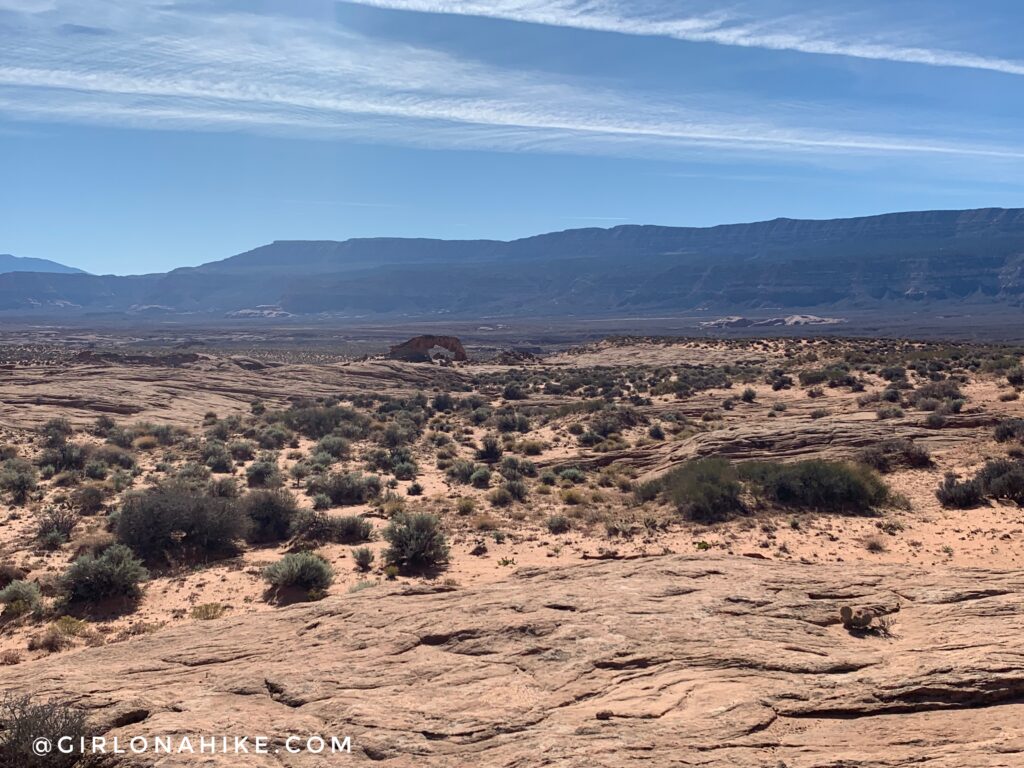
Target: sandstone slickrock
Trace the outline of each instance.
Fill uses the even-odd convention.
[[[70,698],[85,706],[108,737],[205,733],[350,734],[355,748],[349,759],[281,754],[247,758],[246,766],[382,765],[387,766],[668,766],[806,768],[925,766],[929,768],[1007,768],[1024,764],[1024,573],[979,570],[822,566],[746,558],[664,556],[525,572],[479,589],[381,586],[314,604],[163,630],[142,638],[0,670],[0,688]],[[870,607],[878,616],[900,609],[889,637],[850,633],[840,623],[839,609],[850,604]],[[164,755],[159,766],[238,765],[237,760]],[[155,765],[152,756],[126,756],[122,765]]]

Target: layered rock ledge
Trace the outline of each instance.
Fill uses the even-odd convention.
[[[386,766],[557,766],[848,767],[1007,768],[1024,763],[1024,573],[974,570],[823,566],[743,558],[672,555],[521,572],[504,581],[478,588],[380,586],[321,602],[164,630],[121,643],[0,670],[0,687],[79,701],[108,737],[190,734],[267,734],[278,747],[286,734],[350,735],[354,751],[348,756],[270,754],[245,758],[245,766],[381,765]],[[889,622],[888,633],[853,633],[842,626],[838,612],[843,605],[867,606]],[[235,757],[140,755],[118,764],[146,766],[240,765]]]

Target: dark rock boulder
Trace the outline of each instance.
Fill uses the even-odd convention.
[[[390,347],[389,358],[411,362],[431,362],[436,356],[449,357],[456,361],[467,361],[468,357],[461,342],[457,337],[449,336],[422,335],[413,338],[401,344]]]

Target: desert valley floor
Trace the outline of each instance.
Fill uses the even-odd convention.
[[[830,339],[709,340],[618,338],[538,355],[520,351],[444,365],[359,356],[190,349],[91,349],[33,342],[0,347],[0,448],[3,452],[0,586],[35,584],[25,594],[0,592],[0,689],[65,700],[85,709],[99,733],[160,734],[186,730],[345,733],[354,740],[351,756],[275,755],[248,758],[245,765],[530,766],[928,766],[1024,766],[1024,574],[1024,413],[1022,349],[957,343]],[[73,599],[67,575],[80,557],[96,561],[121,544],[130,546],[149,573],[131,600]],[[268,565],[311,551],[332,575],[331,583],[297,591],[267,582]],[[430,563],[402,556],[393,527],[428,516],[449,550]],[[163,536],[146,512],[164,488],[206,510]],[[213,544],[199,528],[228,513],[248,516],[238,535]],[[207,765],[208,758],[127,756],[118,765]],[[843,606],[865,610],[865,626],[843,625]]]

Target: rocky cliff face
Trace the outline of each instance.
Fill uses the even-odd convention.
[[[771,308],[774,314],[819,310],[826,315],[846,308],[943,307],[986,304],[1019,307],[1024,296],[1024,210],[933,211],[825,221],[778,220],[707,228],[641,226],[572,230],[509,242],[376,239],[335,242],[279,242],[218,262],[165,274],[124,278],[81,275],[0,274],[0,309],[38,312],[131,311],[157,306],[172,312],[229,313],[267,304],[297,315],[316,313],[473,317],[498,314],[523,317],[636,313],[707,309],[724,312]]]
[[[507,580],[470,591],[446,586],[407,588],[381,586],[323,602],[207,622],[0,671],[0,688],[74,700],[87,708],[96,727],[110,737],[200,734],[266,734],[277,748],[286,734],[349,735],[353,741],[352,764],[398,766],[701,766],[705,768],[857,766],[864,768],[925,765],[935,768],[1018,766],[1024,747],[1024,617],[1024,576],[1019,572],[807,565],[744,558],[666,556],[521,573]],[[889,626],[884,632],[844,629],[839,610],[848,604],[868,608]],[[325,758],[282,752],[246,765],[314,766]],[[160,766],[236,765],[232,758],[162,755]],[[153,756],[128,756],[118,765],[155,766]]]

